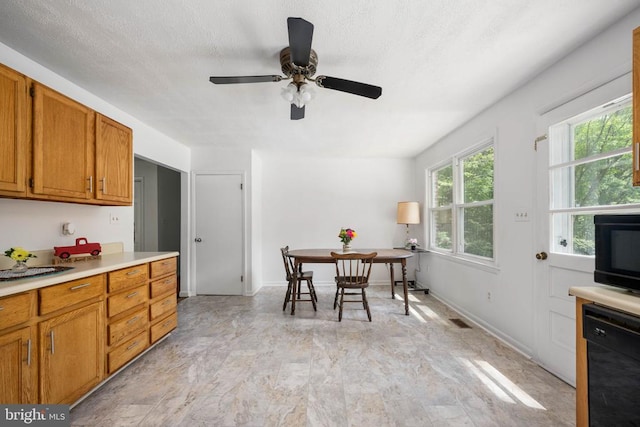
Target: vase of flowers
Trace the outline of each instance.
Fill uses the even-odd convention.
[[[417,246],[419,246],[418,242],[416,238],[408,238],[405,247],[412,249],[410,250],[416,250]]]
[[[5,251],[4,255],[13,259],[17,263],[11,268],[11,272],[22,273],[28,270],[28,267],[26,263],[29,258],[35,258],[35,255],[20,247],[15,247]]]
[[[354,229],[348,228],[342,228],[340,231],[338,236],[343,244],[343,252],[347,252],[351,250],[351,246],[350,244],[351,240],[358,236]]]

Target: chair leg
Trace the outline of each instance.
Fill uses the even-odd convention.
[[[343,311],[344,295],[344,288],[341,288],[340,300],[339,309],[339,322],[341,322],[342,318]]]
[[[335,310],[337,306],[338,300],[340,289],[338,285],[336,285],[336,291],[334,301],[333,309]]]
[[[291,296],[291,292],[292,288],[291,289],[292,283],[293,282],[289,281],[287,289],[283,306],[283,311],[285,311],[287,305],[290,300]]]
[[[313,284],[312,279],[309,279],[308,282],[310,284],[310,288],[313,294],[313,298],[315,301],[316,303],[318,300],[317,295],[315,290],[315,286]]]
[[[316,303],[315,294],[314,288],[312,283],[311,280],[307,280],[307,285],[309,292],[310,299],[312,303],[314,311],[317,311]]]
[[[371,315],[366,295],[365,289],[363,287],[362,292],[363,305],[367,313],[368,319],[371,323]]]

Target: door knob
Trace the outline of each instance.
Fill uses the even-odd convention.
[[[535,256],[537,260],[546,260],[548,258],[548,254],[545,252],[544,251],[537,253]]]
[[[202,239],[198,237],[196,239],[195,237],[195,242],[200,243],[198,242],[202,242]]]

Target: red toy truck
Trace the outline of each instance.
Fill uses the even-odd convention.
[[[54,255],[59,257],[63,259],[69,258],[73,254],[90,254],[93,256],[100,254],[101,250],[101,245],[98,243],[89,243],[86,238],[77,238],[75,246],[70,246],[54,247]]]

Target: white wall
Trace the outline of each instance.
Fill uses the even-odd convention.
[[[299,158],[282,154],[262,153],[262,219],[262,285],[285,285],[284,268],[279,249],[288,244],[291,249],[312,248],[342,248],[337,234],[341,227],[350,227],[356,230],[358,237],[352,241],[352,247],[357,248],[391,247],[404,244],[405,229],[395,221],[397,202],[412,199],[414,195],[414,161],[410,159],[355,159]],[[312,265],[315,284],[333,283],[334,271],[331,265]],[[373,271],[373,281],[388,282],[387,272],[383,264],[377,264]]]
[[[107,242],[123,242],[126,251],[133,251],[133,207],[101,207],[64,203],[23,200],[0,199],[0,249],[16,246],[22,246],[31,250],[51,249],[55,245],[73,244],[75,237],[87,237],[90,241]],[[0,43],[0,63],[16,70],[132,128],[133,132],[134,153],[161,164],[183,171],[190,171],[190,150],[185,146],[150,127],[128,114],[33,61],[8,47]],[[71,237],[61,235],[61,223],[72,220],[77,226],[76,234]],[[112,211],[121,217],[120,225],[109,224],[109,215]]]
[[[417,157],[416,181],[421,199],[425,199],[425,170],[430,167],[480,141],[482,136],[496,133],[496,235],[495,246],[499,263],[497,271],[488,271],[435,254],[424,256],[429,269],[423,268],[418,280],[430,288],[433,293],[531,355],[534,347],[534,275],[536,244],[534,233],[536,222],[547,218],[536,218],[535,188],[535,171],[536,155],[533,146],[534,139],[543,132],[536,129],[542,114],[629,72],[631,68],[631,31],[640,21],[640,11],[637,11],[556,64],[522,87],[450,134]],[[532,222],[514,222],[514,213],[525,208],[532,217]],[[486,299],[487,292],[491,292],[491,300]]]

